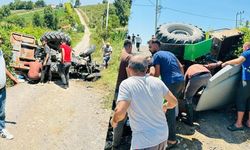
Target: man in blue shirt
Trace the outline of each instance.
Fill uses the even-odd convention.
[[[183,90],[184,86],[184,72],[181,64],[174,54],[168,51],[161,51],[160,48],[161,43],[157,40],[154,39],[149,42],[149,45],[150,51],[153,55],[152,59],[153,67],[150,68],[150,74],[156,77],[162,76],[161,77],[161,79],[173,94],[176,98],[178,98]],[[167,109],[166,115],[169,127],[169,133],[168,144],[171,145],[175,145],[177,144],[176,133],[176,117],[175,108],[171,109]]]
[[[232,131],[243,130],[243,126],[242,124],[245,111],[248,111],[249,117],[249,118],[246,123],[246,127],[250,128],[250,85],[250,42],[246,42],[243,46],[243,51],[241,55],[237,58],[223,63],[222,66],[223,67],[230,64],[233,65],[242,65],[242,80],[240,83],[240,89],[238,90],[237,97],[236,105],[237,109],[237,119],[236,123],[231,124],[233,125],[228,126],[228,130]]]

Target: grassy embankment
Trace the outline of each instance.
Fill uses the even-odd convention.
[[[37,27],[32,24],[33,16],[37,11],[40,15],[42,21],[43,20],[44,12],[43,14],[43,9],[41,9],[34,11],[33,9],[29,12],[26,11],[25,13],[21,12],[22,13],[15,13],[1,20],[0,21],[0,33],[4,40],[4,42],[1,47],[5,55],[4,55],[6,62],[7,66],[11,71],[13,69],[8,66],[11,62],[11,53],[12,47],[9,40],[10,38],[11,33],[14,32],[31,35],[34,36],[38,42],[40,38],[45,32],[52,31],[52,30],[43,26],[41,27]],[[71,23],[70,21],[65,18],[66,13],[63,7],[58,9],[55,9],[59,22],[58,24],[59,28],[60,28],[67,25]],[[64,31],[69,34],[71,36],[72,42],[72,46],[75,46],[81,39],[84,33],[83,32],[79,32],[73,31],[69,29]],[[76,20],[75,20],[79,25],[80,21],[79,18],[75,16]],[[72,15],[77,16],[76,12],[74,10]],[[8,80],[8,84],[11,84],[10,80],[9,82]]]
[[[106,41],[110,42],[113,49],[112,57],[110,61],[108,69],[104,69],[101,73],[102,75],[101,79],[94,83],[93,84],[95,87],[106,90],[107,92],[105,96],[104,107],[110,109],[112,103],[115,86],[117,78],[119,63],[120,54],[122,49],[126,30],[125,28],[119,28],[119,31],[118,29],[114,29],[111,31],[109,39]],[[106,4],[97,4],[99,5],[94,5],[84,6],[80,8],[86,13],[87,17],[88,15],[89,22],[87,22],[91,32],[91,44],[97,45],[96,46],[96,50],[93,55],[95,61],[96,61],[100,64],[102,64],[102,52],[103,40],[100,35],[105,31],[102,30],[105,30],[105,25],[103,27],[102,24],[105,24],[105,18],[103,20],[103,14],[106,8]],[[113,8],[113,5],[109,6]],[[85,20],[87,19],[85,16]]]

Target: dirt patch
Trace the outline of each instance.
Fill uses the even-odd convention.
[[[6,106],[7,114],[7,126],[10,132],[14,134],[15,139],[11,141],[7,141],[3,139],[0,139],[0,149],[88,149],[99,150],[104,148],[107,126],[110,114],[110,110],[103,109],[102,105],[103,99],[103,91],[93,88],[89,88],[90,86],[84,82],[75,80],[70,82],[70,88],[66,90],[55,84],[47,84],[43,86],[41,84],[35,85],[23,84],[7,89],[8,98]]]

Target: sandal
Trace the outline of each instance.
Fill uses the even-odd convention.
[[[250,129],[250,125],[249,127],[247,122],[245,122],[244,125],[246,128]]]
[[[174,144],[168,143],[168,145],[166,149],[167,150],[168,150],[175,147],[179,144],[180,144],[180,140],[177,139],[175,143]]]
[[[231,131],[236,131],[243,130],[243,127],[238,127],[234,124],[231,125],[226,128]]]

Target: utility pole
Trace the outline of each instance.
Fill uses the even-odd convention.
[[[243,15],[244,11],[239,11],[241,12],[237,12],[236,15],[236,29],[238,26],[238,15],[240,15],[239,24],[240,26],[242,22],[242,13]]]
[[[237,24],[238,16],[238,11],[236,14],[236,24],[235,28],[237,28]]]
[[[109,11],[109,0],[108,0],[107,5],[106,19],[106,30],[105,39],[104,40],[108,39],[107,38],[108,32],[108,25]]]
[[[107,6],[106,19],[106,31],[108,31],[108,25],[109,11],[109,0],[108,1]]]
[[[158,24],[157,26],[158,20],[159,8],[158,4],[159,6],[159,0],[156,0],[155,14],[155,34],[157,30],[157,28]]]
[[[240,25],[242,25],[242,15],[244,12],[245,11],[241,11],[240,14]]]

